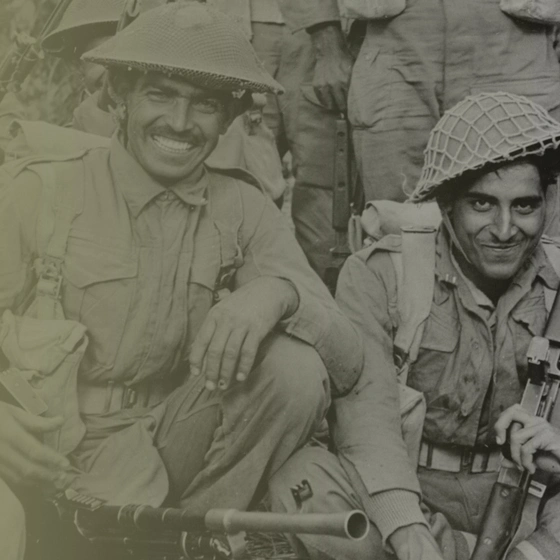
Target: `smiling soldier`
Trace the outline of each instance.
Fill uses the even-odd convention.
[[[336,300],[364,335],[365,353],[364,380],[351,394],[337,401],[336,441],[340,462],[323,450],[303,449],[294,456],[272,483],[276,500],[291,508],[284,487],[305,471],[313,486],[324,489],[307,507],[321,511],[356,506],[364,509],[379,530],[379,547],[367,550],[348,543],[304,539],[305,546],[319,558],[383,558],[381,544],[386,542],[399,560],[468,560],[499,468],[500,454],[493,427],[502,412],[520,401],[527,378],[527,348],[533,336],[543,334],[547,315],[559,284],[560,250],[554,241],[543,237],[546,189],[555,187],[560,139],[560,124],[529,99],[506,93],[485,93],[467,98],[445,113],[430,135],[422,177],[411,199],[415,203],[436,198],[444,218],[439,231],[404,227],[402,235],[386,237],[348,259],[340,277]],[[560,547],[560,495],[556,486],[542,509],[537,530],[508,554],[507,560],[557,560]],[[424,423],[405,419],[401,435],[398,400],[403,413],[423,395],[426,406]],[[415,449],[411,437],[415,426],[419,434]],[[398,387],[395,365],[402,385]]]
[[[363,358],[359,335],[311,270],[278,209],[245,175],[212,170],[203,164],[230,123],[246,106],[252,92],[278,92],[279,86],[262,70],[248,42],[227,17],[201,4],[174,2],[144,13],[121,32],[85,57],[108,67],[120,125],[109,148],[95,148],[55,161],[37,158],[23,161],[9,184],[0,190],[0,307],[4,310],[0,332],[1,349],[12,369],[27,378],[49,407],[45,418],[0,402],[0,540],[3,560],[22,557],[23,512],[17,503],[23,491],[67,486],[117,503],[186,504],[194,514],[215,506],[246,509],[259,495],[267,480],[316,431],[329,405],[330,395],[348,392],[359,376]]]

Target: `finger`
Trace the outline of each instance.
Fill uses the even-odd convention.
[[[514,405],[503,412],[496,423],[494,427],[496,434],[496,440],[499,445],[504,444],[508,437],[507,433],[512,423],[516,422],[525,425],[531,417],[527,412],[518,405]]]
[[[8,443],[13,450],[16,457],[24,457],[29,461],[50,469],[59,471],[59,470],[68,468],[70,464],[69,460],[64,456],[57,452],[38,440],[33,436],[23,431]]]
[[[533,475],[536,469],[535,467],[534,456],[537,448],[535,445],[535,439],[530,439],[524,443],[521,447],[520,452],[521,466],[527,470]]]
[[[223,355],[230,336],[232,331],[231,327],[227,324],[221,324],[216,330],[208,347],[206,355],[206,365],[204,373],[206,380],[206,389],[212,391],[216,389],[219,378]]]
[[[242,382],[246,380],[253,367],[253,366],[261,340],[261,337],[256,333],[250,330],[245,339],[241,351],[239,360],[239,364],[237,369],[236,380]]]
[[[517,435],[521,428],[521,424],[514,422],[510,425],[509,431],[510,451],[512,459],[515,463],[521,466],[521,459],[520,454],[521,444]]]
[[[65,476],[64,470],[60,468],[50,468],[38,462],[34,461],[22,454],[16,449],[12,448],[7,451],[11,454],[9,464],[3,464],[2,469],[8,471],[8,476],[12,479],[19,485],[32,486],[48,484],[53,484],[58,480]]]
[[[16,407],[12,407],[11,414],[18,424],[19,424],[28,431],[37,434],[42,434],[50,432],[60,428],[63,422],[63,418],[59,416],[53,417],[44,417],[31,414],[22,409]]]
[[[216,323],[214,319],[208,316],[193,343],[189,355],[190,372],[194,375],[200,375],[203,368],[203,361],[206,355],[207,350],[216,329]]]
[[[247,335],[247,332],[242,330],[237,330],[232,333],[228,341],[223,354],[218,387],[223,390],[226,390],[230,385],[232,377],[237,368],[243,344]]]
[[[329,88],[325,86],[320,87],[315,89],[316,94],[319,101],[325,108],[329,110],[333,110],[333,103],[331,99],[331,96]]]
[[[344,84],[341,84],[333,89],[333,97],[335,101],[337,111],[341,113],[345,113],[346,109],[347,99]]]

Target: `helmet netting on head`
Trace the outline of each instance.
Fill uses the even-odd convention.
[[[469,171],[478,169],[490,163],[498,163],[502,161],[510,161],[532,155],[542,155],[546,151],[557,148],[560,144],[560,124],[556,121],[540,106],[523,97],[508,93],[499,92],[495,93],[482,93],[475,96],[469,96],[446,112],[431,132],[424,154],[424,165],[419,183],[410,197],[411,202],[420,202],[432,198],[442,184]]]

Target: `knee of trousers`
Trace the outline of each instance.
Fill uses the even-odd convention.
[[[25,546],[26,530],[26,522],[25,513],[22,504],[5,482],[0,479],[0,548],[3,552],[2,556],[2,560],[22,560]]]
[[[257,367],[260,371],[257,375],[263,375],[269,380],[274,408],[281,411],[283,416],[290,419],[290,423],[297,426],[316,418],[322,419],[330,403],[328,376],[325,366],[315,349],[309,345],[283,334],[274,334],[264,342],[264,357]]]

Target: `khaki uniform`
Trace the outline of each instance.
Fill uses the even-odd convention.
[[[70,458],[85,474],[76,478],[74,487],[118,503],[134,502],[187,504],[194,511],[204,512],[210,505],[245,509],[254,497],[262,477],[274,474],[296,448],[301,447],[322,421],[329,403],[329,382],[335,394],[347,392],[355,382],[362,364],[361,343],[355,329],[337,308],[318,278],[312,273],[277,208],[255,187],[208,170],[199,183],[178,185],[168,190],[151,180],[115,137],[110,148],[91,149],[77,159],[52,164],[56,179],[84,188],[83,210],[72,223],[63,268],[62,304],[66,318],[84,324],[90,341],[78,372],[78,402],[87,433]],[[226,271],[234,272],[233,290],[261,276],[281,277],[291,282],[301,298],[297,312],[261,345],[255,367],[246,384],[237,384],[225,393],[205,391],[203,379],[188,375],[189,348],[214,300],[218,278]],[[0,192],[0,308],[12,308],[33,278],[32,265],[42,245],[35,228],[41,212],[42,179],[31,166]],[[116,405],[127,385],[145,399],[129,409]],[[229,209],[231,223],[216,220],[219,205]]]
[[[434,464],[417,468],[424,503],[429,508],[423,521],[417,493],[415,466],[410,464],[400,436],[395,366],[393,362],[393,337],[399,323],[397,308],[397,277],[389,252],[401,250],[387,237],[376,250],[366,249],[349,258],[341,273],[337,294],[337,302],[363,334],[366,351],[364,374],[371,381],[339,401],[337,444],[356,467],[371,497],[370,503],[363,502],[345,488],[349,481],[334,484],[332,473],[340,470],[333,456],[322,456],[320,451],[298,453],[278,475],[282,487],[307,468],[317,477],[316,486],[323,484],[327,494],[336,497],[330,505],[318,501],[317,509],[341,506],[340,502],[364,508],[385,539],[396,529],[414,523],[428,522],[447,560],[468,560],[467,538],[458,531],[477,534],[497,471],[495,462],[472,474],[468,465],[454,472],[437,469],[442,456],[440,449],[460,448],[480,451],[487,458],[498,451],[490,429],[502,411],[520,401],[527,374],[526,352],[531,338],[543,332],[547,316],[544,288],[558,289],[560,281],[541,245],[521,269],[496,307],[464,277],[451,255],[447,236],[442,229],[437,238],[434,294],[430,314],[423,332],[418,358],[409,370],[408,385],[424,393],[427,405],[423,436],[423,450],[432,449]],[[509,560],[555,560],[560,542],[560,494],[548,500],[540,516],[538,529]],[[353,558],[352,546],[332,548],[324,542],[318,547],[333,551],[326,558]],[[289,505],[284,492],[279,488],[280,503]],[[537,550],[539,555],[526,555],[529,549]]]
[[[408,2],[404,11],[393,19],[368,21],[366,35],[353,70],[349,95],[349,117],[353,126],[356,156],[367,200],[389,199],[403,201],[418,181],[423,161],[423,153],[429,133],[444,112],[467,95],[485,91],[505,91],[525,96],[548,110],[558,119],[560,103],[560,68],[553,46],[553,31],[551,27],[519,21],[500,12],[499,0],[470,3],[459,0],[418,0]],[[322,21],[337,20],[337,0],[313,0],[303,3],[283,0],[299,9],[299,27],[306,27]]]

